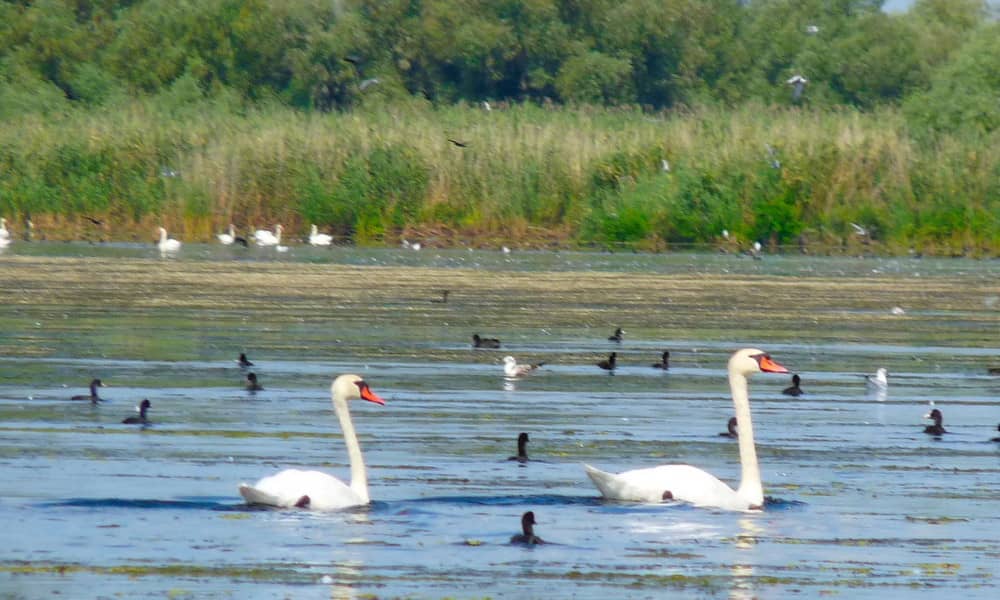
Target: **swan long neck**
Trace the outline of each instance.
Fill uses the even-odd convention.
[[[333,396],[333,404],[340,423],[349,458],[351,479],[350,488],[367,504],[370,500],[368,489],[366,469],[361,449],[350,414],[347,401],[341,394],[335,392]]]
[[[747,377],[730,369],[729,376],[730,385],[737,421],[738,441],[741,466],[741,481],[737,494],[748,502],[751,506],[762,507],[764,502],[760,470],[754,442],[753,431],[749,401]]]

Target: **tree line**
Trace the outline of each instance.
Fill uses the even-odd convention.
[[[753,101],[824,108],[843,106],[870,109],[887,104],[903,106],[915,124],[935,130],[970,125],[989,132],[997,127],[996,91],[1000,82],[1000,31],[984,0],[918,0],[906,14],[886,14],[877,0],[282,0],[5,0],[0,3],[0,73],[3,116],[26,110],[57,110],[65,105],[104,106],[138,95],[231,95],[240,103],[278,102],[298,109],[348,110],[372,94],[391,98],[420,97],[440,105],[461,102],[551,102],[561,104],[634,105],[651,110]],[[799,94],[786,82],[797,75],[807,80]]]

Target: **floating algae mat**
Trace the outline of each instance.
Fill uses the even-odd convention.
[[[21,244],[0,257],[0,465],[0,517],[7,526],[0,552],[0,591],[12,597],[40,597],[86,589],[90,595],[220,598],[478,597],[660,597],[666,589],[687,597],[931,597],[947,593],[990,599],[1000,593],[1000,443],[995,443],[1000,380],[986,371],[1000,364],[1000,265],[993,261],[739,256],[405,250],[293,248],[286,256],[186,244],[179,258],[161,259],[148,247]],[[640,505],[601,501],[583,471],[583,461],[611,471],[675,462],[693,464],[735,484],[740,476],[736,441],[720,436],[732,411],[724,363],[736,347],[760,346],[802,378],[803,396],[784,396],[788,376],[760,374],[751,381],[751,401],[767,505],[763,513],[729,513],[674,504]],[[368,468],[373,505],[335,513],[257,510],[244,505],[236,487],[284,468],[318,469],[348,480],[347,455],[329,401],[329,380],[343,371],[362,374],[387,404],[354,403],[353,414]],[[550,543],[529,548],[508,544],[528,509],[536,514],[536,533]],[[547,363],[531,376],[511,382],[503,377],[502,358],[510,353],[521,362]],[[945,414],[946,436],[924,435],[922,418],[931,402]],[[100,405],[69,401],[96,376],[105,382]],[[121,424],[143,397],[151,401],[149,428]],[[249,393],[236,357],[245,352],[265,389]],[[887,392],[871,393],[862,378],[882,366],[890,372]],[[519,432],[530,433],[529,462],[510,461]],[[500,349],[472,349],[472,334],[501,339]],[[613,376],[594,365],[612,351],[619,357]],[[669,370],[651,368],[665,349],[671,351]],[[626,330],[622,343],[607,340],[617,326]]]

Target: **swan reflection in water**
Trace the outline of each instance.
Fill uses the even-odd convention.
[[[357,586],[363,579],[363,562],[356,560],[338,561],[333,564],[333,573],[324,575],[319,578],[319,584],[330,584],[330,600],[354,600],[359,597]]]
[[[750,600],[759,596],[754,588],[755,566],[748,561],[739,560],[745,556],[739,555],[730,567],[731,577],[731,586],[728,597],[733,600]],[[740,531],[734,539],[734,546],[741,551],[754,550],[757,545],[758,541],[765,532],[757,517],[745,517],[738,520]],[[744,557],[748,559],[752,558],[756,554],[751,554]]]

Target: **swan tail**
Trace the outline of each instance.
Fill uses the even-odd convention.
[[[240,493],[249,505],[261,505],[278,507],[283,506],[280,498],[244,483],[239,486]]]
[[[587,464],[584,464],[585,471],[603,497],[608,498],[617,498],[617,487],[614,474],[608,473],[595,468]]]

